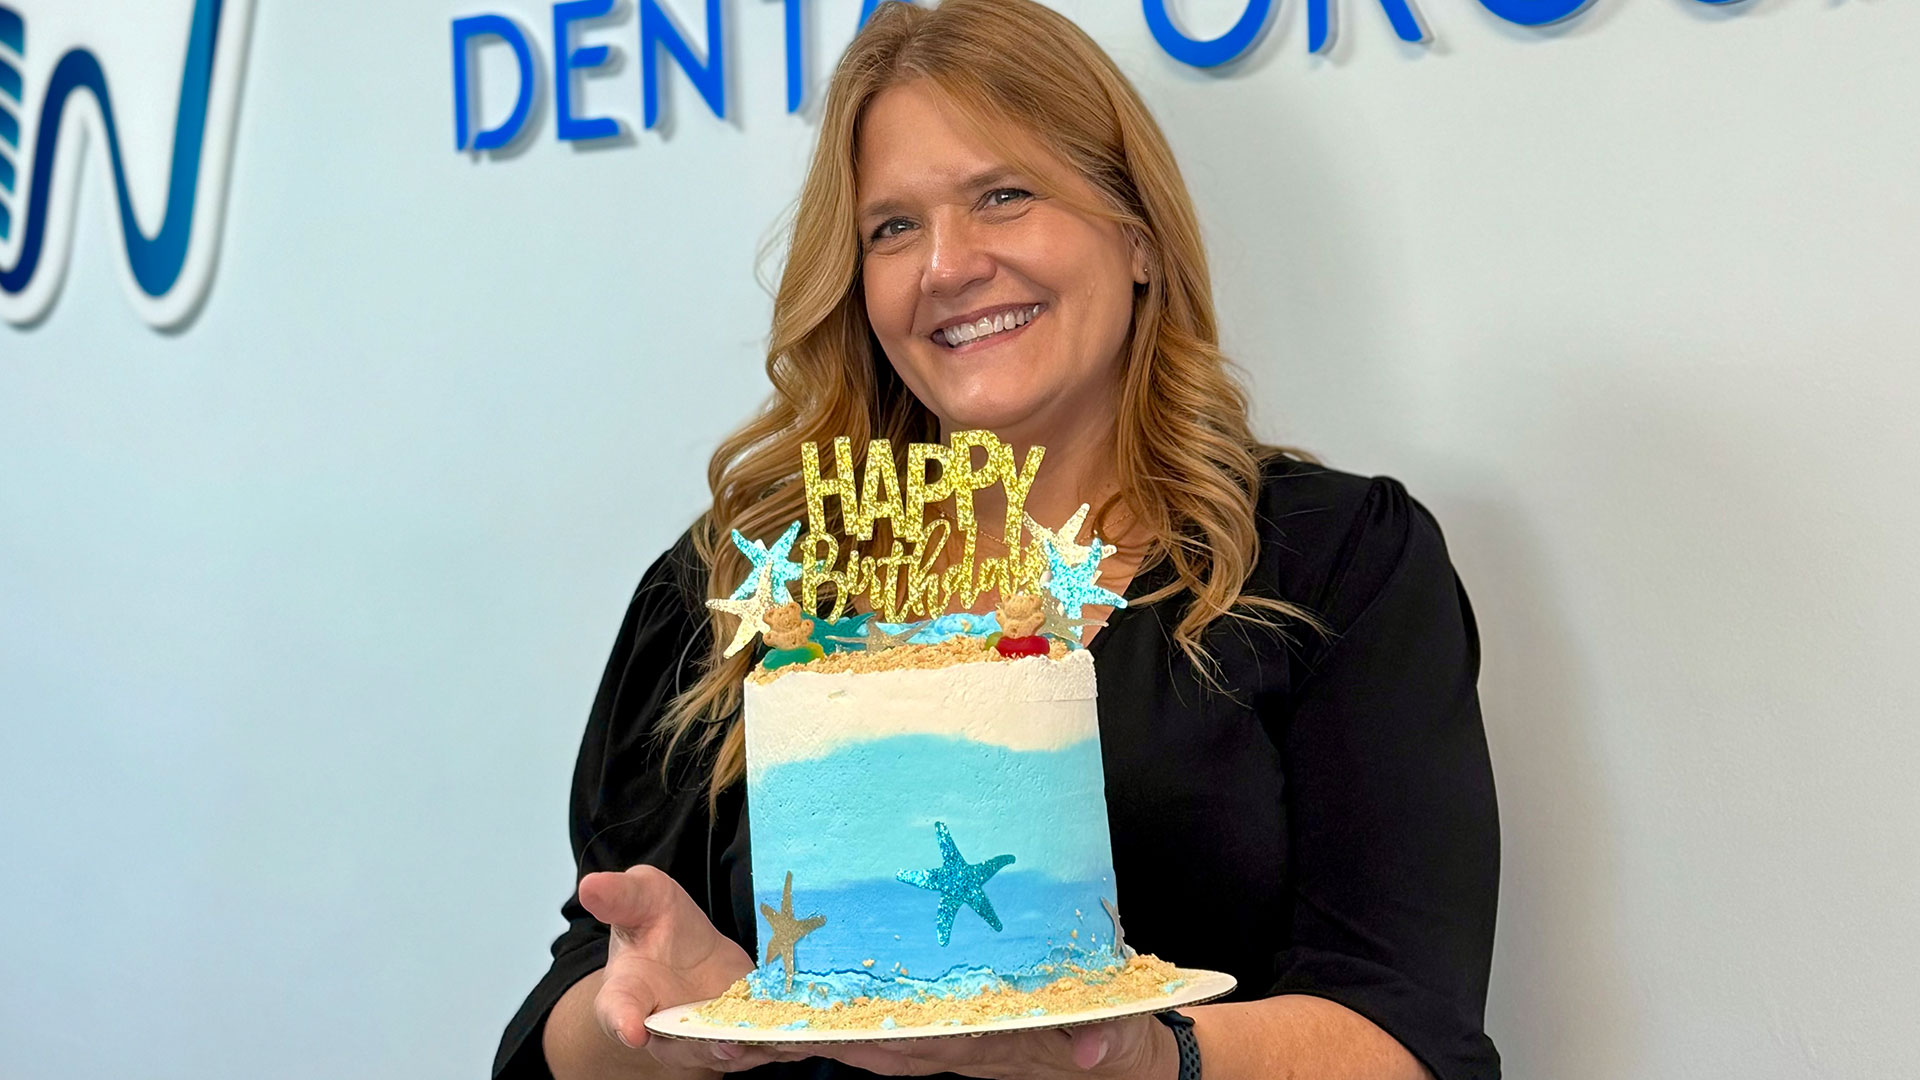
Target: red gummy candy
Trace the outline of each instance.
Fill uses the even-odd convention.
[[[1049,654],[1050,646],[1047,637],[1040,635],[1015,638],[1002,637],[993,644],[1001,655],[1010,657],[1035,655],[1044,656]]]

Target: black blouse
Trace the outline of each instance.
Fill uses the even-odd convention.
[[[1115,874],[1130,944],[1181,965],[1222,970],[1238,978],[1237,1000],[1300,992],[1333,1000],[1366,1017],[1400,1041],[1441,1080],[1499,1077],[1499,1056],[1482,1028],[1498,883],[1499,840],[1494,788],[1477,697],[1478,638],[1472,613],[1432,516],[1397,483],[1280,459],[1268,466],[1258,508],[1259,558],[1246,590],[1304,606],[1325,621],[1331,634],[1216,619],[1203,638],[1219,669],[1213,689],[1172,640],[1180,598],[1119,610],[1091,642],[1099,683],[1099,720]],[[652,722],[691,679],[708,632],[702,566],[685,536],[647,571],[636,591],[588,720],[572,786],[570,831],[579,874],[649,863],[670,872],[722,931],[756,956],[744,784],[727,791],[711,824],[704,795],[709,759],[689,752],[663,766]],[[506,1029],[493,1069],[496,1078],[548,1077],[540,1039],[546,1016],[567,987],[605,964],[607,932],[573,897],[561,909],[570,926],[552,945],[553,964]],[[845,1080],[870,1073],[818,1059],[767,1066],[743,1075],[782,1080]],[[1164,565],[1136,577],[1127,594],[1137,598],[1170,580]]]

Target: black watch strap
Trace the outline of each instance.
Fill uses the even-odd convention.
[[[1169,1027],[1175,1039],[1179,1060],[1178,1080],[1201,1080],[1201,1061],[1192,1019],[1178,1012],[1169,1010],[1153,1015]]]

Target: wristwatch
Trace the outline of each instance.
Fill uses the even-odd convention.
[[[1178,1080],[1201,1080],[1201,1061],[1192,1019],[1178,1012],[1169,1010],[1153,1015],[1169,1027],[1174,1037],[1178,1051],[1179,1065]]]

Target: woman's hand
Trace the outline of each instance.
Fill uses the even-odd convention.
[[[843,1045],[821,1044],[792,1048],[804,1056],[829,1057],[882,1075],[917,1076],[948,1072],[997,1080],[1058,1080],[1069,1077],[1087,1080],[1174,1080],[1178,1073],[1177,1047],[1167,1026],[1148,1015],[1071,1028],[909,1040],[891,1043]]]
[[[662,1009],[718,996],[755,966],[745,950],[717,930],[676,881],[658,868],[641,864],[621,873],[594,873],[581,880],[578,893],[582,906],[611,929],[609,956],[593,1000],[593,1013],[605,1035],[623,1046],[644,1050],[668,1070],[708,1070],[732,1072],[802,1055],[786,1052],[655,1037],[643,1026],[646,1017]]]

